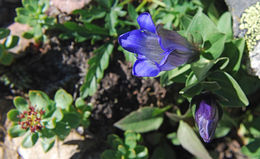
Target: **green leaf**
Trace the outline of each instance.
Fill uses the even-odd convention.
[[[25,148],[29,148],[34,146],[38,140],[38,133],[28,133],[27,135],[23,140],[21,145]]]
[[[88,61],[89,66],[87,74],[85,78],[85,82],[83,84],[80,89],[80,95],[82,98],[86,98],[87,96],[91,96],[96,92],[98,85],[99,81],[103,78],[103,75],[105,70],[108,66],[109,62],[109,58],[113,50],[113,47],[115,47],[111,44],[105,44],[107,45],[103,45],[93,52],[96,54]]]
[[[123,130],[131,130],[135,132],[143,133],[144,132],[148,132],[153,130],[157,130],[159,128],[163,121],[163,117],[162,114],[159,114],[155,112],[161,109],[157,108],[147,107],[145,107],[131,113],[119,121],[114,124],[117,127]]]
[[[73,13],[74,14],[80,14],[81,18],[80,16],[80,21],[89,23],[96,19],[98,19],[102,18],[106,15],[106,11],[102,8],[99,6],[93,6],[93,7],[87,10],[85,9],[74,10]]]
[[[29,10],[24,8],[16,8],[16,10],[17,16],[21,16],[19,15],[26,16],[30,16],[32,12],[32,11]]]
[[[180,142],[177,136],[177,133],[175,132],[173,132],[169,134],[168,133],[167,138],[170,139],[173,145],[180,145]]]
[[[254,140],[247,145],[242,147],[242,149],[241,149],[243,154],[244,154],[252,159],[258,159],[260,156],[260,138],[255,138],[257,139],[252,139]]]
[[[83,110],[86,106],[87,108],[87,105],[84,100],[83,98],[79,97],[78,99],[77,97],[75,104],[76,108],[81,109],[79,110]]]
[[[207,75],[209,70],[212,68],[214,64],[214,60],[209,60],[202,56],[199,57],[201,58],[197,61],[191,64],[191,68],[192,70],[195,74],[198,79],[199,80],[203,80]]]
[[[238,38],[240,39],[235,39],[231,42],[234,44],[235,44],[238,50],[238,52],[237,57],[238,57],[236,61],[238,62],[234,65],[233,71],[237,72],[240,68],[241,63],[243,54],[244,53],[245,43],[245,39],[243,38]]]
[[[128,13],[132,21],[136,22],[138,15],[136,11],[134,6],[130,3],[129,3],[127,7],[128,11]]]
[[[182,121],[181,120],[177,131],[177,136],[181,145],[185,149],[195,156],[201,159],[212,159],[208,152],[203,145],[193,130],[186,122]]]
[[[28,32],[23,32],[22,35],[25,39],[30,39],[34,37],[34,35],[32,31],[26,31]]]
[[[56,106],[59,108],[68,110],[69,108],[72,104],[73,100],[72,96],[63,89],[59,89],[56,93],[54,99],[56,103]]]
[[[33,18],[31,18],[27,16],[20,15],[16,17],[15,18],[15,22],[17,22],[23,24],[28,24],[31,20]]]
[[[54,112],[52,116],[52,118],[55,118],[56,122],[58,122],[62,120],[64,116],[63,111],[62,113],[62,109],[58,108],[54,111]]]
[[[226,34],[226,38],[229,42],[233,37],[232,30],[232,25],[231,14],[228,12],[224,12],[226,13],[222,14],[218,22],[217,27],[219,31],[225,34]]]
[[[110,9],[114,3],[116,1],[114,0],[97,0],[98,3],[107,9]]]
[[[179,93],[183,95],[184,96],[189,98],[194,96],[200,94],[201,90],[202,92],[202,87],[200,82],[195,75],[194,72],[190,72],[190,74],[186,80],[185,86],[182,90],[181,89]]]
[[[26,132],[26,130],[22,129],[20,125],[15,125],[11,126],[8,130],[8,134],[13,138],[23,136]]]
[[[215,33],[213,34],[209,34],[211,35],[207,36],[207,40],[208,40],[211,46],[209,46],[211,47],[204,52],[208,53],[204,55],[207,56],[211,59],[216,59],[220,57],[224,49],[226,39],[226,35],[222,33]]]
[[[134,150],[136,154],[137,159],[148,159],[148,154],[149,156],[148,150],[145,146],[139,145],[137,145]]]
[[[246,41],[242,38],[238,39],[235,39],[230,42],[225,44],[225,48],[223,53],[222,56],[227,57],[231,60],[230,61],[227,67],[227,71],[234,72],[234,73],[238,71],[240,68],[242,58],[244,50],[245,42]]]
[[[36,106],[36,108],[40,110],[42,109],[46,111],[48,110],[47,107],[48,109],[48,105],[50,105],[50,100],[48,96],[48,95],[41,91],[40,91],[33,90],[29,91],[29,98],[32,106]]]
[[[6,37],[10,34],[10,30],[5,28],[0,28],[0,40]]]
[[[212,21],[214,21],[214,23],[217,23],[218,17],[219,19],[219,14],[217,8],[215,6],[214,1],[210,1],[210,3],[207,11],[207,15],[209,16]]]
[[[160,83],[164,86],[166,86],[172,84],[173,82],[184,83],[185,83],[186,80],[188,75],[190,74],[190,71],[191,65],[187,64],[186,65],[180,66],[172,70],[168,71],[165,72],[160,78]]]
[[[194,17],[193,18],[187,30],[186,31],[186,35],[188,35],[190,33],[196,32],[200,34],[205,42],[207,38],[206,37],[217,32],[218,32],[218,30],[216,26],[202,11],[203,10],[198,10],[198,11]]]
[[[118,16],[115,10],[113,9],[112,8],[108,14],[107,14],[105,19],[106,23],[106,26],[109,30],[110,35],[113,36],[117,36],[117,31],[115,27],[116,27],[117,20]]]
[[[220,85],[221,89],[217,90],[215,90],[212,92],[221,97],[224,97],[219,101],[222,105],[227,106],[235,106],[233,107],[247,106],[249,103],[247,98],[243,91],[233,77],[228,74],[229,73],[217,71],[215,72],[214,72],[208,77],[210,81],[215,81]]]
[[[226,136],[230,131],[232,127],[236,127],[237,125],[235,121],[231,116],[230,118],[230,115],[224,112],[221,119],[218,123],[215,133],[215,137],[218,138]]]
[[[123,145],[124,144],[121,138],[114,134],[110,134],[108,137],[107,141],[110,146],[115,149],[118,149],[116,148],[120,145]]]
[[[22,97],[19,96],[15,97],[13,101],[14,105],[17,109],[19,112],[27,111],[29,106],[27,102],[23,97]]]
[[[108,36],[109,35],[107,30],[104,28],[100,27],[97,25],[89,23],[84,23],[85,28],[84,28],[89,34],[100,35]]]
[[[56,137],[51,137],[53,138],[42,138],[41,141],[42,149],[43,147],[44,152],[47,152],[54,146]]]
[[[78,127],[80,123],[80,119],[79,115],[75,113],[70,112],[68,113],[64,113],[64,116],[62,120],[63,123],[67,123],[65,124],[67,125],[71,128],[76,128]]]
[[[14,58],[12,54],[8,52],[4,49],[3,51],[1,47],[0,49],[0,64],[7,66],[11,65],[13,61]],[[4,52],[1,52],[2,51]]]
[[[8,36],[5,41],[4,44],[7,49],[10,49],[14,47],[18,44],[19,40],[19,37],[17,36]]]
[[[53,130],[60,140],[64,140],[69,134],[71,130],[71,129],[66,123],[62,122],[58,122],[57,121],[56,126]]]
[[[56,126],[56,117],[55,116],[50,118],[45,118],[43,121],[46,128],[50,129],[54,129]]]
[[[201,83],[202,86],[205,90],[212,91],[221,89],[221,86],[215,81],[204,81],[202,82]]]
[[[7,114],[8,119],[14,122],[18,122],[19,121],[18,114],[19,116],[19,111],[16,109],[11,109]]]
[[[40,24],[38,24],[34,26],[33,29],[34,37],[38,39],[39,39],[43,36],[43,32],[42,28]]]

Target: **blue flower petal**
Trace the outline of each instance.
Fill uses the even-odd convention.
[[[190,60],[191,56],[190,54],[179,53],[178,51],[174,50],[172,51],[171,50],[164,52],[164,58],[161,60],[160,65],[160,69],[163,71],[167,71],[175,68],[186,63]]]
[[[156,33],[156,28],[154,24],[150,14],[145,12],[146,13],[143,13],[138,16],[137,21],[142,31],[143,30],[147,30],[151,32],[152,33]]]
[[[157,64],[149,60],[145,59],[137,59],[133,67],[133,75],[137,76],[146,77],[153,77],[158,75],[160,71],[160,69]]]
[[[159,42],[158,43],[158,38],[156,34],[151,33],[147,31],[135,30],[134,30],[124,34],[119,37],[119,44],[125,49],[130,52],[145,56],[145,57],[154,62],[155,62],[159,63],[162,59],[163,58],[160,54],[164,52],[161,48]]]
[[[172,49],[187,53],[191,53],[193,52],[193,48],[186,39],[177,33],[177,32],[164,29],[162,26],[163,25],[158,25],[156,29],[157,33],[159,37],[159,41],[162,49],[165,51]]]

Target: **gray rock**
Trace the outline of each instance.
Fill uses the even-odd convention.
[[[248,52],[249,50],[249,59],[247,64],[248,68],[248,72],[253,75],[258,76],[260,79],[260,1],[258,0],[236,0],[238,1],[230,0],[225,0],[225,1],[228,6],[230,12],[231,12],[233,19],[233,28],[234,36],[237,37],[244,37],[246,41]]]
[[[230,12],[231,12],[233,20],[233,26],[234,36],[237,37],[242,37],[244,33],[239,29],[240,20],[241,16],[245,9],[246,9],[252,5],[260,1],[258,0],[225,0],[226,3],[228,7]]]
[[[249,69],[249,73],[250,73],[259,77],[260,79],[260,43],[258,43],[258,44],[253,51],[249,52],[250,64]]]

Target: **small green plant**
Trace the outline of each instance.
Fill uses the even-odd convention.
[[[14,35],[15,36],[11,35],[10,34],[10,30],[5,28],[0,28],[0,41],[3,40],[2,44],[1,42],[0,45],[0,66],[1,64],[4,65],[10,65],[12,63],[13,59],[13,57],[9,50],[10,49],[16,46],[19,41],[19,37]]]
[[[14,104],[16,108],[9,111],[7,115],[9,120],[11,120],[13,123],[8,132],[11,137],[16,137],[25,136],[22,142],[22,147],[28,148],[34,146],[40,137],[42,146],[45,152],[49,151],[53,146],[55,142],[56,138],[63,140],[67,137],[72,129],[77,128],[81,123],[86,128],[89,124],[88,117],[89,117],[91,108],[85,104],[82,100],[78,99],[76,103],[76,107],[73,106],[73,99],[71,95],[64,90],[60,88],[55,95],[54,100],[49,99],[49,97],[44,92],[38,91],[29,91],[29,102],[22,97],[18,97],[14,98]]]
[[[17,16],[15,19],[16,22],[23,24],[28,24],[31,28],[32,26],[32,30],[28,31],[23,33],[23,37],[29,39],[34,38],[37,44],[45,40],[46,39],[46,35],[44,35],[44,31],[47,29],[48,29],[55,24],[55,19],[51,17],[48,17],[45,13],[47,10],[49,6],[49,0],[37,0],[39,1],[31,0],[22,0],[22,5],[24,6],[16,9]]]
[[[104,159],[147,159],[148,157],[148,150],[145,146],[137,144],[142,140],[142,139],[141,135],[137,133],[130,131],[126,131],[124,134],[125,138],[123,141],[121,138],[114,134],[108,136],[108,142],[112,149],[106,150],[103,152],[101,158]]]

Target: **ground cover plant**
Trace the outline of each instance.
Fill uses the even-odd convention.
[[[11,34],[9,30],[4,28],[0,28],[0,40],[4,39],[0,44],[0,71],[1,87],[6,88],[6,92],[12,92],[13,107],[7,114],[7,118],[12,123],[7,132],[11,138],[23,137],[21,145],[25,148],[31,148],[39,141],[46,153],[52,149],[57,141],[63,141],[74,129],[83,128],[82,136],[93,135],[96,139],[92,151],[100,151],[98,158],[107,159],[147,159],[200,158],[204,159],[217,158],[260,158],[260,150],[259,104],[258,97],[260,85],[259,79],[248,74],[247,63],[248,52],[245,39],[234,37],[232,27],[232,18],[224,2],[197,0],[144,0],[140,1],[126,0],[100,0],[92,1],[82,9],[75,10],[62,21],[56,16],[47,15],[49,7],[49,0],[22,0],[22,6],[16,9],[16,22],[29,25],[32,29],[23,33],[24,38],[34,38],[35,47],[26,50],[22,57],[13,55],[9,50],[18,44],[19,37]],[[19,66],[25,65],[27,58],[36,61],[40,73],[30,72],[28,68]],[[47,77],[57,76],[61,82],[54,83],[48,82],[44,83],[45,76],[42,67],[48,70],[54,69],[54,75],[46,73]],[[228,149],[232,140],[238,144],[238,150]],[[40,79],[41,90],[36,90],[38,81],[30,82],[35,79]],[[56,64],[61,55],[66,60]],[[17,72],[23,77],[17,82]],[[45,47],[56,51],[44,52]],[[88,153],[83,153],[82,158],[88,158]],[[31,67],[35,62],[29,62],[27,67]],[[220,145],[225,145],[228,150],[222,149]],[[68,66],[77,66],[76,71]],[[77,74],[72,77],[68,74],[72,72]],[[83,53],[72,49],[84,50]],[[47,63],[47,68],[41,60]],[[231,151],[231,156],[225,153]]]

